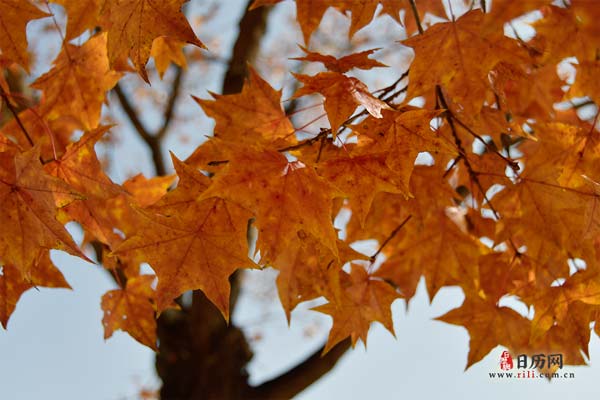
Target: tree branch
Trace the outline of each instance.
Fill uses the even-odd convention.
[[[183,77],[183,68],[176,66],[176,74],[172,84],[171,92],[165,110],[163,120],[163,124],[157,132],[155,136],[159,139],[162,139],[166,134],[173,117],[176,103],[179,96],[180,90],[182,85]]]
[[[151,135],[138,117],[136,112],[131,104],[128,99],[122,88],[120,83],[118,83],[113,90],[116,94],[122,107],[128,118],[142,139],[147,142],[151,139]]]
[[[149,147],[151,152],[156,175],[166,175],[166,169],[162,155],[161,144],[161,138],[156,135],[151,134],[138,117],[136,112],[133,108],[122,88],[120,84],[116,84],[114,90],[125,113],[139,135]],[[168,126],[168,123],[163,123]]]
[[[299,364],[287,372],[252,389],[249,397],[263,400],[290,399],[311,385],[333,369],[334,367],[350,347],[351,344],[350,337],[335,345],[325,356],[321,356],[324,347],[320,348]]]
[[[261,7],[251,10],[249,8],[253,1],[248,1],[245,12],[239,23],[239,32],[233,50],[228,69],[225,75],[222,87],[222,94],[230,94],[240,92],[247,74],[247,64],[255,60],[260,48],[261,39],[265,33],[267,16],[269,11],[269,7]]]
[[[409,0],[411,8],[419,33],[419,34],[423,34],[424,32],[421,22],[417,7],[415,1],[416,0]]]

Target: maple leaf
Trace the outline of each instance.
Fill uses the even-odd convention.
[[[163,78],[164,74],[171,63],[173,63],[183,68],[187,68],[187,63],[183,49],[184,43],[170,37],[166,37],[159,37],[154,40],[151,50],[151,56],[154,57],[156,68],[161,79]]]
[[[76,142],[69,145],[60,159],[52,161],[45,166],[46,171],[60,178],[76,190],[89,196],[93,196],[103,198],[108,198],[119,194],[124,191],[111,180],[103,171],[94,149],[94,146],[111,127],[101,127],[92,131],[86,133]]]
[[[467,110],[476,112],[482,107],[486,93],[489,89],[488,72],[501,61],[517,64],[527,58],[515,41],[504,36],[502,31],[494,31],[484,35],[481,31],[483,14],[480,10],[472,10],[454,22],[435,24],[423,34],[415,36],[401,42],[415,50],[415,57],[410,67],[409,78],[410,83],[407,94],[408,99],[433,93],[436,86],[441,85],[451,98],[459,101]]]
[[[386,65],[368,57],[379,49],[373,49],[351,54],[338,58],[332,56],[310,51],[306,48],[301,46],[299,47],[307,54],[302,57],[293,58],[294,60],[314,62],[321,62],[328,70],[333,72],[344,73],[354,68],[368,70],[377,67],[387,67]]]
[[[107,131],[110,127],[102,127],[84,134],[79,141],[68,146],[66,152],[61,158],[46,165],[45,170],[52,175],[58,177],[79,192],[85,195],[85,199],[67,205],[60,210],[59,218],[64,222],[72,220],[78,221],[86,230],[91,235],[104,243],[114,243],[117,235],[113,231],[113,226],[105,220],[102,209],[106,207],[106,200],[124,193],[124,189],[112,182],[104,172],[94,150],[94,146],[97,142]]]
[[[168,189],[173,184],[175,176],[171,175],[154,177],[149,179],[144,177],[141,173],[123,182],[123,188],[135,199],[135,203],[143,207],[147,207],[157,202],[166,194]]]
[[[594,60],[599,43],[597,36],[599,32],[594,21],[600,15],[594,6],[590,8],[588,2],[574,1],[572,7],[565,8],[553,6],[546,6],[541,9],[543,17],[532,24],[536,31],[536,35],[530,43],[540,52],[539,62],[544,63],[556,62],[571,55],[577,57],[580,62]],[[557,25],[565,28],[561,35],[557,35],[554,30]]]
[[[391,307],[394,300],[401,297],[390,285],[382,281],[371,278],[363,266],[353,264],[349,275],[342,271],[341,285],[342,293],[339,299],[317,307],[312,309],[332,316],[333,323],[327,343],[322,354],[327,353],[330,349],[347,337],[351,336],[353,347],[360,338],[366,347],[367,335],[371,322],[378,321],[389,331],[394,335]]]
[[[600,170],[600,163],[598,157],[600,153],[600,140],[593,134],[594,130],[592,126],[573,125],[557,122],[553,123],[539,123],[534,125],[536,137],[543,139],[537,142],[524,144],[522,148],[528,155],[528,161],[532,169],[542,167],[542,171],[550,171],[542,179],[549,182],[555,182],[565,187],[578,188],[587,186],[585,176],[596,176]],[[560,165],[562,170],[556,171],[556,165]]]
[[[551,3],[551,0],[525,0],[516,2],[511,0],[494,0],[491,5],[487,2],[485,13],[485,30],[493,30],[501,28],[512,20],[527,13],[540,8]]]
[[[188,0],[106,0],[100,17],[108,31],[108,55],[111,66],[122,54],[127,54],[132,61],[139,74],[145,81],[149,82],[145,67],[150,56],[153,42],[156,38],[164,36],[204,48],[203,44],[197,38],[185,17],[181,12],[181,8]]]
[[[22,294],[29,289],[36,287],[71,288],[64,278],[62,274],[53,264],[50,258],[48,251],[41,251],[36,257],[35,264],[28,279],[23,277],[21,271],[17,268],[9,264],[0,265],[0,323],[6,329],[8,321],[15,308],[18,301]]]
[[[47,116],[41,114],[39,108],[28,108],[18,114],[19,122],[15,119],[10,120],[6,125],[2,126],[0,132],[0,136],[6,136],[19,145],[21,149],[27,149],[30,145],[27,138],[24,134],[23,127],[34,143],[39,146],[42,160],[50,160],[61,156],[70,142],[73,131],[80,127],[80,123],[75,119],[70,116],[62,116],[53,120],[48,120]]]
[[[301,28],[305,44],[309,43],[312,34],[318,27],[325,12],[329,7],[328,3],[321,0],[301,0],[296,2],[296,7],[297,19]]]
[[[352,127],[355,132],[372,138],[376,143],[373,148],[387,153],[386,164],[400,175],[402,182],[409,182],[415,159],[420,152],[429,152],[433,153],[446,152],[453,154],[455,150],[447,139],[440,135],[438,131],[431,128],[431,120],[439,115],[439,111],[415,110],[384,111],[381,119],[369,118]]]
[[[525,303],[534,307],[535,312],[531,325],[531,332],[530,343],[541,342],[554,326],[567,328],[573,337],[572,344],[567,347],[580,347],[589,358],[588,347],[590,331],[589,325],[593,318],[594,306],[600,304],[600,286],[598,278],[598,271],[587,270],[579,271],[567,278],[563,284],[545,288],[541,291],[521,294],[521,298]]]
[[[155,278],[155,275],[143,275],[128,279],[125,288],[109,291],[102,296],[101,307],[104,312],[102,323],[104,327],[104,339],[110,338],[113,334],[115,330],[122,330],[128,333],[139,342],[149,347],[154,350],[158,349],[156,343],[156,322],[154,308],[152,301],[155,295],[151,285]]]
[[[57,200],[56,196],[60,196],[59,207],[63,207],[70,202],[82,197],[62,181],[45,173],[39,161],[39,148],[34,148],[26,152],[15,156],[0,152],[0,221],[6,227],[0,233],[0,262],[12,265],[20,270],[24,276],[29,276],[38,254],[38,249],[59,249],[88,260],[79,249],[63,226],[56,220]]]
[[[114,87],[120,78],[120,74],[110,70],[106,50],[106,39],[107,35],[103,33],[90,39],[82,46],[76,46],[66,43],[54,63],[54,68],[36,80],[31,86],[44,91],[44,99],[40,107],[42,113],[48,115],[49,119],[54,119],[62,115],[69,115],[79,120],[83,128],[87,130],[97,128],[100,118],[101,108],[104,101],[106,92]]]
[[[461,306],[435,319],[451,324],[463,326],[468,330],[470,338],[469,347],[470,347],[466,369],[480,360],[499,344],[509,348],[524,348],[529,342],[529,321],[511,308],[498,306],[494,303],[477,298],[466,298]]]
[[[350,198],[349,206],[359,219],[362,226],[363,225],[374,198],[380,192],[397,193],[409,196],[408,182],[403,175],[393,170],[387,165],[388,153],[383,151],[373,152],[370,148],[356,147],[348,144],[341,148],[330,145],[326,150],[322,150],[320,161],[314,165],[319,175],[325,178]]]
[[[289,324],[291,312],[299,303],[320,297],[335,298],[339,297],[339,267],[349,261],[367,259],[365,256],[353,250],[343,242],[338,241],[339,258],[330,250],[324,246],[311,235],[299,230],[298,240],[294,241],[273,261],[272,266],[280,271],[277,280],[278,293]]]
[[[600,104],[600,85],[596,78],[600,73],[600,61],[585,61],[577,64],[577,73],[575,83],[569,88],[568,97],[570,98],[590,96],[596,104]]]
[[[332,225],[332,199],[338,195],[337,191],[311,168],[299,161],[290,162],[281,154],[271,151],[250,151],[235,153],[225,169],[214,179],[212,184],[200,197],[204,199],[216,197],[236,202],[256,215],[256,224],[259,230],[259,234],[257,246],[264,260],[273,260],[297,238],[298,231],[302,230],[316,237],[337,256],[336,233]]]
[[[279,140],[286,144],[294,140],[294,128],[285,114],[281,105],[281,91],[277,91],[261,78],[253,68],[249,67],[249,77],[245,82],[240,94],[222,95],[211,93],[215,100],[206,100],[195,98],[196,102],[202,107],[205,113],[216,121],[216,125],[214,129],[214,136],[220,139],[240,143],[269,144]]]
[[[383,7],[381,13],[390,15],[391,17],[404,26],[408,36],[418,30],[418,24],[415,16],[415,12],[417,13],[422,27],[426,27],[427,25],[425,17],[428,13],[440,18],[446,19],[446,12],[444,6],[444,2],[439,0],[415,0],[415,10],[413,10],[409,0],[382,0],[381,3]],[[400,9],[405,11],[403,24],[399,17]]]
[[[373,19],[380,3],[382,6],[381,14],[388,14],[399,23],[401,23],[399,16],[400,10],[404,9],[409,5],[408,0],[296,0],[296,4],[297,20],[299,23],[303,34],[304,42],[308,44],[313,33],[318,27],[325,13],[329,7],[333,7],[343,13],[350,13],[351,21],[348,36],[351,37],[357,32],[369,24]],[[416,0],[420,10],[423,14],[428,11],[440,15],[445,15],[444,9],[440,0]],[[267,5],[275,5],[283,0],[255,0],[251,6],[251,9]],[[410,26],[415,26],[414,23]]]
[[[59,4],[64,7],[68,17],[67,28],[65,38],[68,41],[79,36],[87,30],[91,30],[98,26],[100,10],[104,0],[51,0],[51,2]]]
[[[40,10],[28,0],[0,0],[0,9],[3,11],[0,14],[0,47],[3,57],[18,63],[29,73],[29,56],[27,52],[27,48],[26,27],[29,21],[45,17],[49,15]]]
[[[304,86],[299,88],[294,95],[294,99],[315,92],[322,94],[325,98],[324,107],[331,125],[331,129],[335,138],[337,131],[350,116],[359,105],[364,106],[367,111],[375,118],[382,118],[382,110],[391,109],[386,103],[372,95],[364,84],[355,78],[346,76],[336,72],[322,72],[314,76],[297,74],[293,74]]]
[[[508,112],[511,119],[523,115],[531,115],[537,118],[546,119],[555,113],[554,104],[561,101],[564,95],[562,88],[564,83],[559,77],[556,71],[556,66],[551,64],[533,68],[520,66],[503,62],[499,62],[490,73],[491,81],[495,94],[499,96],[502,108]]]
[[[441,177],[443,173],[438,167],[417,166],[411,178],[410,190],[412,194],[411,198],[395,194],[381,194],[375,197],[373,204],[363,226],[355,221],[354,214],[348,226],[348,236],[350,241],[373,238],[386,245],[383,251],[387,258],[374,275],[392,283],[398,287],[405,298],[410,299],[415,293],[419,278],[424,275],[431,300],[442,286],[460,284],[466,290],[474,289],[478,280],[477,269],[477,259],[483,252],[482,246],[468,233],[465,217],[452,219],[448,215],[448,210],[453,205],[452,198],[455,192]],[[398,233],[390,240],[391,232]]]
[[[66,215],[81,222],[89,233],[96,239],[114,248],[123,241],[123,237],[114,231],[121,232],[128,238],[139,232],[144,223],[145,219],[137,212],[137,208],[145,208],[155,203],[166,194],[174,179],[173,175],[148,179],[139,174],[122,183],[122,189],[118,195],[107,199],[105,196],[86,199],[84,206],[74,209],[68,206]]]
[[[199,195],[209,186],[210,180],[198,171],[173,158],[180,181],[176,189],[165,196],[150,208],[138,211],[146,220],[138,234],[129,238],[115,249],[115,255],[132,253],[144,259],[152,266],[158,278],[158,284],[156,297],[157,309],[160,312],[170,305],[172,300],[188,290],[201,289],[222,313],[227,321],[229,317],[229,297],[230,293],[229,276],[238,268],[255,268],[254,263],[247,257],[246,226],[250,215],[238,206],[223,199],[211,197],[202,199]]]
[[[548,333],[536,341],[525,346],[514,349],[514,353],[528,354],[532,355],[537,354],[562,354],[564,364],[573,365],[587,365],[577,338],[572,330],[561,326],[553,326]],[[547,367],[541,370],[547,373],[552,373],[556,371],[556,367],[548,369]]]
[[[497,195],[494,201],[499,205],[498,209],[504,217],[501,223],[503,238],[519,234],[523,235],[528,248],[533,249],[550,244],[563,251],[565,250],[573,254],[586,253],[594,237],[598,234],[600,227],[600,217],[598,211],[599,192],[594,185],[586,186],[563,186],[558,182],[562,171],[552,157],[555,153],[546,151],[530,143],[537,150],[534,156],[529,157],[530,163],[514,185],[509,186]]]

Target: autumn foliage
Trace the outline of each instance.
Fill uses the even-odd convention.
[[[200,289],[228,321],[230,313],[230,278],[237,269],[276,268],[279,298],[288,320],[297,304],[320,297],[327,301],[314,309],[334,319],[325,352],[348,337],[366,342],[370,324],[376,320],[393,333],[391,305],[397,298],[410,301],[422,276],[431,299],[444,286],[459,286],[466,296],[463,304],[438,320],[465,327],[471,336],[467,367],[477,362],[499,344],[516,353],[563,353],[567,364],[585,364],[592,329],[600,335],[600,137],[598,121],[600,98],[600,7],[594,1],[572,0],[558,6],[543,0],[444,1],[438,0],[296,0],[296,15],[305,43],[287,57],[321,68],[319,73],[292,72],[298,88],[289,101],[321,105],[326,118],[303,121],[286,114],[279,91],[250,66],[242,92],[195,99],[206,116],[214,120],[214,133],[185,160],[171,156],[176,176],[134,177],[116,184],[105,173],[94,147],[112,128],[102,124],[102,110],[109,93],[126,74],[136,74],[149,84],[147,65],[151,57],[161,77],[172,62],[185,67],[184,44],[204,48],[181,10],[185,0],[52,0],[67,12],[66,27],[56,27],[64,37],[62,48],[47,73],[27,78],[37,102],[12,90],[7,78],[9,71],[31,71],[32,57],[28,51],[27,24],[34,19],[53,17],[46,1],[0,0],[0,95],[4,118],[0,125],[0,320],[5,328],[22,293],[31,287],[69,287],[49,255],[54,248],[89,261],[99,260],[114,277],[116,287],[101,298],[105,337],[120,328],[144,345],[157,350],[156,317],[169,308],[178,308],[177,299],[187,291]],[[335,57],[311,47],[311,37],[330,7],[350,17],[349,38],[378,18],[392,18],[407,31],[401,44],[414,51],[409,70],[385,66],[374,48]],[[371,88],[356,77],[355,71],[390,74],[396,81],[384,88]],[[378,240],[379,251],[363,255],[349,246],[365,238]],[[527,22],[535,33],[524,39],[511,21],[534,10]],[[84,231],[83,243],[76,243],[63,225],[74,220]],[[531,311],[526,316],[499,302],[507,297],[524,303]],[[333,220],[341,213],[351,216],[341,231]],[[270,7],[281,0],[255,0],[253,7]],[[149,263],[157,277],[140,273],[140,264]],[[255,243],[249,243],[248,230],[257,232]],[[302,132],[309,126],[318,128],[311,136]],[[460,16],[452,8],[461,3]]]

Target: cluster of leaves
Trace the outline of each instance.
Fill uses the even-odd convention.
[[[65,8],[68,20],[63,46],[51,69],[30,85],[42,93],[40,104],[18,111],[19,97],[0,76],[2,103],[13,115],[0,130],[0,321],[5,326],[22,292],[34,286],[68,287],[48,255],[54,248],[88,260],[63,226],[75,220],[85,231],[84,244],[92,243],[119,286],[103,297],[105,335],[122,328],[142,343],[156,349],[155,317],[186,291],[201,289],[228,320],[231,275],[236,269],[273,267],[279,271],[277,282],[280,300],[287,316],[301,302],[322,297],[328,302],[315,309],[334,318],[326,351],[348,336],[365,341],[370,324],[376,320],[393,332],[390,307],[395,298],[411,299],[422,276],[431,299],[444,286],[461,286],[465,303],[438,319],[467,328],[470,335],[469,367],[499,344],[520,353],[563,353],[567,364],[585,364],[592,322],[600,335],[600,145],[598,123],[600,55],[599,8],[593,2],[576,0],[557,6],[543,0],[461,1],[468,10],[461,16],[453,15],[452,4],[438,0],[296,0],[297,17],[307,46],[300,61],[323,64],[325,71],[312,75],[294,74],[300,86],[293,98],[319,94],[329,123],[315,137],[303,138],[282,109],[281,94],[252,69],[241,93],[195,100],[216,123],[213,136],[184,161],[172,157],[179,183],[170,191],[173,176],[146,178],[140,175],[116,185],[103,171],[93,147],[109,128],[100,124],[101,108],[107,94],[124,74],[135,71],[148,82],[145,66],[151,55],[162,73],[171,61],[182,64],[181,49],[185,42],[202,47],[180,10],[184,0],[53,0]],[[404,25],[409,38],[401,42],[415,51],[409,72],[397,71],[398,81],[374,93],[348,71],[386,67],[369,50],[338,58],[309,50],[310,38],[329,7],[351,16],[349,37],[370,23],[379,9]],[[0,68],[29,68],[25,28],[29,20],[51,16],[28,0],[0,0]],[[537,9],[533,38],[525,41],[514,31],[510,38],[504,34],[515,18]],[[371,258],[357,252],[348,245],[362,239],[377,239],[381,247]],[[499,303],[505,297],[515,297],[531,309],[527,316]],[[248,255],[247,229],[250,220],[257,229],[256,254]],[[332,223],[340,211],[352,214],[343,236]],[[575,78],[558,74],[557,67],[569,64],[576,72]],[[142,262],[148,262],[158,277],[139,274]],[[69,42],[88,30],[94,30],[80,46]],[[281,0],[256,0],[254,7],[273,5]],[[419,154],[427,153],[431,162],[414,164]],[[71,140],[76,131],[86,132],[77,141]]]

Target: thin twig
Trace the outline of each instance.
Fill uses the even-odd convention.
[[[387,97],[382,100],[386,103],[390,103],[393,100],[398,96],[403,93],[407,91],[408,87],[409,86],[406,86],[400,89],[395,92],[392,93]]]
[[[149,132],[144,126],[133,107],[129,101],[122,88],[120,83],[118,83],[113,90],[116,93],[120,103],[124,111],[136,130],[143,140],[148,143],[152,140],[152,136]]]
[[[570,101],[572,108],[577,109],[581,108],[586,106],[595,104],[595,102],[594,101],[590,99],[591,100],[587,100],[581,103],[575,103],[572,101]]]
[[[10,102],[7,94],[0,85],[0,95],[4,101],[7,107],[15,119],[15,120],[20,128],[31,147],[34,147],[35,145],[31,137],[22,122],[19,116],[17,111]]]
[[[460,153],[453,161],[452,163],[443,174],[443,178],[447,177],[447,176],[451,171],[458,163],[463,157],[462,153],[461,155]]]
[[[415,0],[409,0],[410,2],[412,12],[416,22],[419,33],[419,34],[423,34],[424,30],[423,30],[418,12],[418,10],[416,6]]]
[[[123,109],[139,135],[150,148],[153,162],[156,174],[160,176],[166,174],[166,169],[162,155],[161,144],[161,138],[149,132],[138,117],[135,111],[123,91],[120,84],[117,84],[114,89]]]
[[[483,12],[486,13],[487,13],[487,9],[486,0],[480,0],[480,4]]]
[[[586,196],[591,197],[600,198],[600,194],[587,192],[583,191],[577,189],[548,182],[546,182],[530,178],[519,176],[518,178],[518,182],[524,182],[541,185],[575,193],[582,196]],[[506,176],[497,173],[487,172],[477,172],[478,175],[491,176],[504,177]]]
[[[408,68],[395,82],[388,86],[384,88],[375,91],[373,94],[377,93],[381,93],[377,96],[380,100],[382,99],[389,93],[394,90],[399,83],[408,76],[409,72]]]
[[[444,109],[448,110],[445,115],[447,121],[450,127],[456,146],[459,151],[459,154],[463,156],[462,159],[467,169],[468,175],[478,188],[484,199],[489,206],[495,217],[499,219],[499,214],[488,198],[486,193],[482,186],[478,177],[467,156],[467,154],[457,133],[456,127],[454,123],[455,118],[450,110],[447,102],[439,85],[436,85],[436,94],[440,104]]]
[[[516,173],[518,172],[520,168],[517,162],[506,157],[499,152],[491,145],[487,142],[479,135],[463,122],[449,109],[446,111],[452,115],[452,119],[458,123],[462,127],[470,134],[478,140],[483,143],[486,148],[506,162],[509,167]]]
[[[395,228],[381,245],[377,251],[370,257],[370,261],[373,263],[384,248],[397,234],[402,228],[412,217],[412,215],[409,215]]]
[[[178,99],[182,81],[183,81],[183,68],[177,66],[175,78],[173,79],[171,91],[165,110],[163,119],[163,123],[161,127],[154,136],[158,139],[163,138],[166,134],[173,117],[175,106]]]

